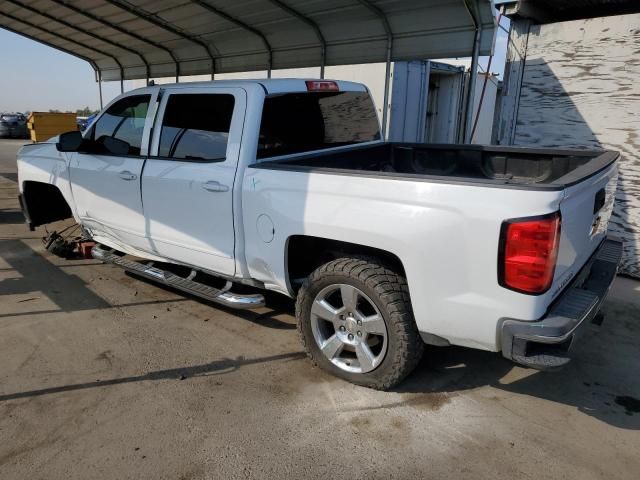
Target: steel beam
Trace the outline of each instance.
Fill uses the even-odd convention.
[[[216,15],[259,37],[268,52],[268,69],[267,74],[268,78],[271,78],[271,74],[273,59],[273,49],[265,35],[257,29],[217,8],[202,0],[190,0],[191,2]]]
[[[204,48],[210,58],[212,65],[211,75],[213,80],[215,72],[215,60],[216,58],[211,51],[209,44],[194,36],[186,33],[158,16],[121,0],[103,0],[111,5],[121,9],[156,26],[172,33],[175,35],[200,46]],[[176,73],[176,82],[179,82],[179,69]]]
[[[97,79],[99,91],[100,110],[102,111],[103,107],[103,102],[102,83],[102,79],[101,72],[102,71],[98,70],[97,75]]]
[[[175,66],[177,77],[179,74],[179,62],[172,51],[168,48],[158,43],[148,39],[136,33],[122,27],[94,14],[89,11],[84,10],[64,0],[48,0],[54,3],[86,17],[92,20],[102,24],[112,29],[166,52],[171,58]],[[151,72],[148,72],[148,77],[151,77]]]
[[[323,34],[318,24],[308,17],[288,5],[281,0],[267,0],[271,3],[277,6],[292,16],[298,19],[309,26],[313,29],[321,45],[321,55],[320,78],[324,78],[325,67],[326,63],[326,54],[327,44]]]
[[[382,123],[382,133],[383,139],[386,139],[389,96],[390,73],[392,53],[393,43],[393,33],[386,14],[378,7],[372,4],[367,0],[358,0],[358,2],[378,17],[383,25],[387,38],[387,49],[385,75],[384,100]]]

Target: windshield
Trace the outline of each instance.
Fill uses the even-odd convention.
[[[274,95],[268,96],[265,100],[262,116],[257,154],[258,159],[372,141],[380,139],[378,119],[373,102],[367,92],[305,92]]]

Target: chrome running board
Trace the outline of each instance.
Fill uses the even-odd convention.
[[[227,281],[225,286],[220,289],[191,280],[197,271],[193,270],[191,275],[187,278],[182,277],[162,269],[125,258],[115,253],[115,250],[108,250],[97,244],[92,250],[92,255],[95,259],[120,266],[126,270],[158,283],[192,294],[209,301],[215,302],[234,309],[250,309],[262,307],[266,304],[262,294],[236,294],[229,292],[233,282]]]

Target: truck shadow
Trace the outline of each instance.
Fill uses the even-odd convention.
[[[99,310],[179,302],[188,300],[183,298],[174,298],[163,300],[144,300],[126,303],[110,303],[94,292],[87,283],[80,277],[66,272],[58,266],[52,263],[20,239],[0,239],[0,260],[8,266],[0,269],[6,278],[0,278],[0,302],[5,309],[0,313],[0,319],[6,318],[39,315],[48,315],[62,312],[69,313],[90,310]],[[37,300],[53,303],[56,308],[50,308],[31,310],[16,307],[12,308],[10,304],[26,304]],[[86,262],[65,265],[65,268],[90,266],[96,263]],[[9,299],[3,297],[16,295],[29,297]]]
[[[295,330],[295,322],[284,321],[278,318],[280,315],[293,313],[294,305],[292,300],[276,293],[264,292],[267,305],[265,311],[235,310],[216,304],[212,304],[201,299],[133,275],[136,281],[144,281],[155,287],[180,295],[179,299],[139,301],[125,304],[112,304],[93,291],[85,281],[78,276],[66,273],[63,269],[52,263],[20,239],[0,239],[0,259],[9,266],[2,271],[13,272],[8,278],[0,279],[0,301],[6,295],[33,295],[29,298],[16,300],[18,303],[40,299],[47,299],[59,308],[33,311],[21,311],[17,313],[0,313],[0,318],[31,315],[42,315],[63,312],[69,313],[78,311],[107,309],[176,302],[191,299],[227,312],[263,327],[281,330]],[[72,266],[83,266],[82,262]],[[94,262],[87,262],[91,266]],[[68,292],[75,292],[71,296]]]
[[[292,330],[296,329],[295,321],[295,301],[283,295],[274,292],[256,289],[249,287],[239,287],[249,293],[259,293],[265,296],[265,308],[259,311],[253,310],[238,310],[216,303],[211,302],[183,291],[172,288],[166,285],[154,282],[146,278],[127,271],[125,274],[140,281],[169,292],[174,293],[191,300],[207,305],[211,307],[231,314],[242,319],[264,327],[280,330]],[[282,315],[288,315],[294,317],[291,321],[284,321],[278,318],[276,318]]]
[[[14,209],[0,209],[0,224],[21,224],[25,222],[22,212],[18,211]]]
[[[460,347],[428,347],[421,363],[411,375],[394,392],[408,395],[406,400],[373,408],[390,408],[407,405],[426,405],[436,409],[453,397],[481,387],[490,387],[499,391],[497,397],[511,398],[516,395],[524,395],[575,408],[583,413],[620,428],[640,430],[640,392],[634,372],[640,371],[640,327],[634,319],[640,318],[640,306],[609,299],[603,310],[607,318],[601,327],[590,325],[585,327],[585,334],[571,351],[574,359],[565,369],[552,372],[541,372],[517,366],[496,353]],[[216,304],[211,307],[226,311],[245,320],[270,328],[295,329],[294,304],[292,300],[279,294],[266,294],[268,312],[261,314],[250,311],[232,310]],[[288,316],[291,321],[282,321],[276,316]],[[195,301],[210,304],[194,296]],[[169,287],[157,285],[161,288],[172,291]],[[523,417],[532,412],[522,412]]]
[[[640,327],[634,319],[640,318],[640,306],[609,299],[603,309],[607,319],[601,327],[590,325],[585,327],[585,334],[571,351],[574,359],[565,369],[552,372],[541,372],[517,366],[496,353],[460,347],[428,347],[421,363],[411,375],[394,392],[408,395],[406,400],[373,408],[389,408],[406,405],[429,405],[435,409],[453,397],[481,387],[495,388],[501,396],[524,395],[574,407],[581,412],[616,427],[635,430],[640,430],[640,392],[634,372],[640,371]],[[295,329],[295,309],[293,300],[281,295],[267,292],[266,298],[269,311],[261,314],[251,311],[234,310],[193,297],[192,299],[259,325],[279,329]],[[171,288],[141,278],[140,280],[174,293]],[[278,316],[288,316],[290,321],[279,320]],[[522,412],[523,417],[531,412]]]
[[[76,276],[67,274],[61,269],[47,260],[22,241],[17,239],[0,240],[0,258],[15,272],[15,276],[0,280],[0,296],[30,294],[36,292],[40,292],[63,311],[67,312],[85,310],[111,308],[110,304],[91,290],[83,280]]]
[[[506,403],[513,395],[523,395],[573,407],[585,414],[619,428],[640,430],[640,387],[637,381],[637,373],[640,368],[640,342],[638,333],[640,329],[636,319],[640,317],[640,308],[634,305],[609,300],[603,308],[607,318],[601,327],[590,325],[585,327],[585,333],[572,351],[573,361],[561,371],[542,372],[516,366],[496,353],[458,347],[430,347],[418,368],[396,391],[403,393],[423,394],[411,397],[409,402],[420,402],[423,395],[425,403],[431,395],[443,402],[442,396],[453,397],[463,392],[483,387],[492,387],[498,391],[492,399]],[[521,412],[525,417],[532,412]]]
[[[425,356],[415,372],[393,391],[403,394],[402,401],[368,408],[391,408],[399,406],[426,406],[436,410],[456,396],[484,387],[490,387],[496,391],[486,401],[502,403],[511,412],[517,415],[508,405],[514,396],[524,395],[575,408],[583,413],[618,428],[640,430],[639,392],[635,374],[640,368],[640,344],[636,319],[640,317],[640,308],[636,305],[610,300],[605,305],[606,320],[602,327],[588,326],[588,332],[574,350],[575,360],[566,368],[556,372],[538,372],[518,367],[495,353],[457,347],[428,347]],[[38,389],[0,395],[0,402],[59,393],[148,381],[172,380],[219,375],[233,372],[244,366],[277,361],[301,360],[306,356],[301,351],[249,359],[242,357],[221,359],[199,365],[178,367],[132,376]],[[19,241],[2,241],[0,245],[3,257],[11,266],[33,282],[35,271],[49,273],[39,278],[46,278],[63,292],[68,288],[84,291],[81,279],[66,278],[67,274]],[[266,312],[230,310],[215,304],[211,307],[229,312],[239,318],[268,328],[283,329],[295,329],[293,301],[280,295],[268,293]],[[70,300],[72,296],[60,294],[61,307],[68,311],[113,307],[99,297],[77,303]],[[17,293],[18,284],[4,285],[0,281],[0,294]],[[39,287],[58,298],[45,284]],[[148,282],[165,290],[174,291],[167,287]],[[318,370],[312,377],[321,378]],[[210,304],[200,299],[193,298],[201,303]],[[292,369],[290,374],[295,375],[298,370]],[[345,383],[343,388],[353,388]],[[532,412],[522,412],[523,417]],[[17,263],[16,257],[23,259]]]
[[[2,177],[11,182],[17,183],[18,179],[18,177],[17,173],[13,172],[0,172],[0,177]]]

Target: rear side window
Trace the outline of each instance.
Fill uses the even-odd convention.
[[[265,100],[262,117],[257,155],[259,159],[282,155],[371,141],[380,139],[378,119],[373,103],[368,93],[364,92],[307,92],[276,95],[268,96]]]
[[[140,155],[145,120],[151,96],[149,95],[136,95],[127,97],[114,103],[98,120],[95,124],[93,131],[92,138],[99,144],[103,143],[105,137],[112,137],[129,143],[129,155]]]
[[[234,96],[229,94],[174,94],[169,97],[162,123],[158,156],[163,157],[190,160],[221,160],[225,158],[234,104]]]

